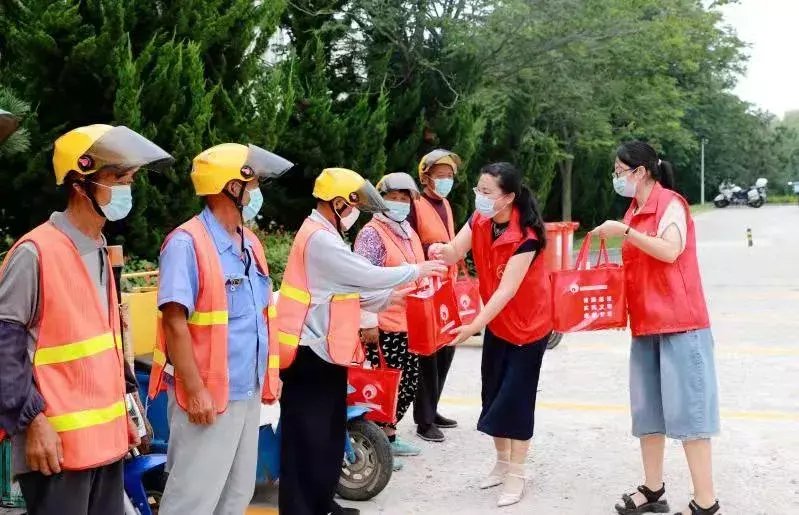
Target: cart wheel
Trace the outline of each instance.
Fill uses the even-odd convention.
[[[343,499],[357,501],[364,501],[372,498],[380,493],[390,480],[393,470],[393,459],[389,442],[383,430],[371,421],[360,418],[348,422],[349,437],[356,457],[354,464],[343,461],[342,470],[338,485],[337,492]]]
[[[564,334],[557,332],[552,332],[549,337],[547,344],[547,349],[552,349],[558,346],[561,342],[563,338]]]

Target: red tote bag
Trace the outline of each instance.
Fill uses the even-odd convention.
[[[438,350],[452,342],[457,336],[449,333],[461,325],[458,304],[456,300],[454,287],[451,281],[435,279],[428,282],[428,286],[419,289],[406,297],[406,312],[410,352],[426,356],[434,354]]]
[[[584,240],[576,265],[576,269],[559,271],[551,273],[555,332],[572,332],[627,328],[627,314],[623,265],[609,262],[604,239],[601,243],[598,260],[594,268],[590,268],[588,258],[591,241],[590,232]]]
[[[468,270],[464,262],[462,260],[459,266],[459,275],[454,285],[455,296],[457,301],[460,320],[463,325],[470,324],[477,316],[481,309],[481,300],[479,290],[479,284],[477,279],[469,275]]]
[[[364,417],[377,423],[392,424],[397,423],[397,409],[399,388],[401,377],[401,370],[390,367],[386,364],[380,344],[378,342],[377,347],[379,359],[379,368],[352,367],[348,369],[348,383],[355,389],[348,397],[348,404],[365,407],[369,410]]]

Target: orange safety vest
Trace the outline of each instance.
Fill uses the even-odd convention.
[[[410,241],[412,252],[407,248],[407,242],[398,236],[386,223],[373,218],[365,227],[370,227],[374,229],[382,240],[386,253],[385,267],[393,267],[408,264],[422,263],[425,259],[421,242],[417,234],[411,228]],[[395,304],[378,314],[378,327],[385,332],[407,332],[407,326],[406,311],[403,305]]]
[[[415,229],[423,246],[428,246],[434,243],[449,243],[455,236],[454,218],[450,203],[447,199],[443,199],[443,204],[445,208],[447,216],[446,225],[436,209],[429,200],[422,195],[417,199],[413,201],[416,224]],[[452,281],[457,280],[458,270],[458,264],[449,267],[449,275]]]
[[[120,320],[114,278],[109,276],[108,309],[103,309],[96,288],[73,241],[48,221],[34,229],[17,242],[11,252],[24,242],[31,241],[38,249],[40,316],[39,329],[33,357],[33,371],[35,383],[45,402],[44,414],[60,437],[63,449],[63,468],[67,470],[83,470],[114,462],[122,458],[128,451],[128,430]]]
[[[204,385],[212,396],[218,413],[224,412],[229,401],[228,354],[228,310],[222,265],[212,238],[199,217],[194,217],[179,227],[165,239],[164,248],[176,231],[184,231],[192,237],[198,267],[199,289],[194,311],[187,320],[194,358]],[[274,305],[270,294],[268,307],[264,311],[269,335],[269,350],[266,376],[262,392],[262,401],[274,402],[279,380],[279,360],[276,329]],[[159,312],[159,319],[148,393],[151,399],[166,388],[163,379],[168,353],[168,346]],[[245,228],[244,233],[253,250],[256,263],[264,274],[268,275],[268,266],[263,247],[253,232]],[[179,406],[185,410],[187,405],[187,395],[180,377],[175,370],[175,394]]]
[[[277,304],[278,340],[280,344],[280,368],[288,368],[293,362],[297,353],[306,317],[310,307],[311,299],[305,263],[305,254],[308,242],[313,234],[321,230],[333,231],[308,217],[298,232],[290,250]],[[345,366],[360,363],[365,359],[359,336],[360,320],[360,293],[342,293],[333,295],[329,302],[330,316],[330,323],[327,333],[328,353],[333,363]]]
[[[708,328],[710,324],[698,263],[694,222],[688,214],[686,220],[685,249],[674,263],[667,263],[651,257],[626,240],[622,246],[622,256],[624,265],[627,299],[632,335],[637,336],[682,332]],[[656,183],[645,205],[636,213],[637,202],[634,198],[624,218],[624,222],[636,230],[653,237],[657,236],[657,231],[661,218],[672,200],[678,200],[688,212],[688,204],[680,195]]]

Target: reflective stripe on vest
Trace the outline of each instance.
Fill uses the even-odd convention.
[[[393,267],[405,264],[416,264],[424,261],[424,253],[421,242],[417,234],[411,229],[410,240],[402,240],[385,222],[373,218],[365,227],[370,227],[375,230],[381,239],[386,252],[385,267]],[[407,325],[406,312],[404,306],[400,304],[395,304],[378,314],[378,327],[385,332],[407,332]],[[408,285],[403,285],[397,289],[401,289]],[[411,248],[407,248],[409,243]]]
[[[125,389],[120,325],[115,282],[110,274],[107,295],[110,310],[104,308],[97,294],[97,289],[72,241],[49,221],[36,228],[18,241],[9,256],[23,243],[28,241],[35,245],[38,254],[40,285],[39,325],[33,360],[34,380],[45,402],[45,415],[59,435],[63,451],[62,467],[66,470],[84,470],[120,459],[128,450],[128,426],[124,401]]]
[[[298,232],[290,251],[285,270],[277,307],[280,350],[280,368],[287,368],[294,362],[311,300],[311,295],[307,283],[305,260],[306,247],[312,235],[318,230],[331,230],[308,217]],[[329,355],[334,363],[348,365],[363,359],[358,335],[360,312],[360,293],[355,293],[333,294],[330,303],[330,325],[326,333]]]
[[[34,366],[40,366],[58,363],[62,363],[85,358],[115,348],[122,350],[122,342],[120,337],[115,338],[110,332],[105,334],[74,343],[51,347],[38,349],[34,355]]]
[[[685,249],[674,263],[662,262],[642,252],[627,241],[623,244],[622,251],[624,265],[627,300],[632,334],[638,336],[682,332],[707,328],[710,324],[698,263],[694,223],[687,203],[680,195],[656,183],[645,205],[638,213],[633,213],[637,203],[633,201],[625,217],[625,222],[638,231],[656,237],[660,221],[669,204],[674,200],[679,201],[686,210],[686,220]]]

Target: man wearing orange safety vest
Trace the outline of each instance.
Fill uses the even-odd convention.
[[[29,513],[39,515],[97,515],[123,512],[123,457],[139,439],[137,430],[127,414],[125,371],[116,288],[102,231],[106,220],[115,221],[124,218],[132,208],[131,183],[139,167],[172,163],[172,157],[146,138],[122,126],[93,125],[72,130],[55,141],[53,162],[57,185],[64,185],[68,196],[67,208],[15,242],[0,271],[0,425],[12,437],[13,471],[19,482]],[[135,395],[135,382],[126,389]]]
[[[448,243],[455,237],[453,212],[447,198],[453,187],[455,175],[461,163],[460,157],[449,150],[437,149],[424,156],[419,162],[418,169],[420,181],[424,188],[421,196],[413,202],[408,221],[419,236],[426,255],[429,247],[435,243]],[[446,346],[433,355],[420,357],[420,378],[414,405],[414,420],[417,425],[417,436],[427,441],[442,442],[445,438],[440,428],[457,428],[457,422],[438,414],[438,404],[455,351],[454,346]],[[449,268],[449,276],[453,281],[457,275],[457,264]]]
[[[161,251],[158,299],[161,317],[150,382],[150,397],[167,389],[170,438],[168,452],[169,474],[159,511],[163,515],[244,513],[254,493],[261,402],[272,403],[280,397],[279,360],[271,282],[264,250],[256,235],[243,224],[255,219],[263,203],[260,182],[278,178],[294,164],[257,146],[227,143],[206,150],[194,158],[191,177],[197,195],[204,197],[206,209],[168,235]]]
[[[374,312],[381,312],[402,293],[394,294],[393,288],[424,277],[444,275],[446,269],[439,261],[379,268],[353,252],[341,236],[357,221],[360,212],[387,212],[388,208],[374,187],[356,172],[341,168],[324,169],[316,179],[313,193],[318,205],[301,227],[291,248],[280,291],[277,309],[281,367],[286,369],[282,375],[284,383],[281,401],[281,469],[279,500],[280,512],[289,515],[358,514],[358,509],[340,507],[333,500],[341,471],[346,425],[347,366],[363,362],[364,356],[359,337],[361,308]]]

